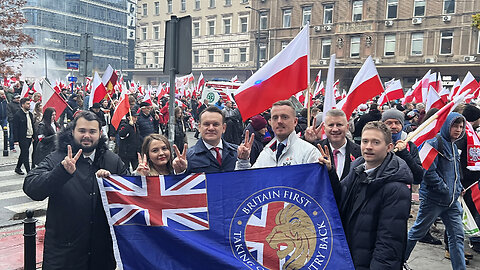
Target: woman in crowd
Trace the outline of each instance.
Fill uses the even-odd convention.
[[[32,159],[34,165],[38,165],[43,159],[55,149],[55,142],[56,134],[60,129],[60,125],[55,121],[56,116],[56,112],[54,108],[50,107],[45,109],[42,119],[38,124],[36,140],[38,140],[38,143],[35,149],[35,152]]]
[[[136,170],[137,174],[145,176],[150,176],[167,175],[173,173],[173,169],[172,164],[173,156],[171,150],[170,144],[165,136],[158,134],[151,134],[146,136],[142,145],[142,153],[138,155],[139,164]]]

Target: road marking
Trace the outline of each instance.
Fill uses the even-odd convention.
[[[22,191],[24,190],[16,190],[14,191],[4,192],[0,193],[0,200],[4,200],[9,199],[20,197],[26,197],[26,194]]]
[[[20,213],[24,212],[28,209],[33,210],[41,209],[45,209],[47,208],[48,200],[43,200],[45,201],[36,201],[25,203],[8,206],[4,207],[7,209],[16,213]]]
[[[0,187],[4,187],[14,185],[22,185],[23,183],[23,179],[14,179],[10,180],[0,180]]]

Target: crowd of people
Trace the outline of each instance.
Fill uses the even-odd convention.
[[[41,108],[41,95],[33,94],[27,98],[19,98],[18,89],[0,90],[0,119],[3,126],[10,126],[10,150],[15,151],[14,143],[19,143],[20,153],[15,172],[23,175],[22,164],[28,173],[24,183],[24,192],[35,201],[49,198],[47,216],[43,265],[45,269],[63,269],[71,266],[84,269],[115,269],[111,238],[96,183],[96,176],[107,177],[111,174],[134,174],[148,176],[204,172],[208,173],[319,162],[327,167],[355,269],[395,269],[408,268],[407,261],[417,241],[434,244],[440,241],[429,234],[430,227],[440,218],[445,226],[446,255],[451,261],[453,269],[464,269],[470,255],[464,252],[464,231],[462,223],[462,209],[457,199],[462,194],[479,225],[480,219],[466,188],[479,179],[480,175],[467,169],[467,142],[464,135],[466,125],[470,124],[476,129],[480,124],[480,110],[473,104],[461,104],[450,114],[436,137],[428,141],[440,153],[427,171],[422,166],[417,145],[404,139],[436,111],[426,111],[423,104],[401,104],[394,102],[379,107],[373,102],[359,106],[351,118],[341,110],[334,109],[322,114],[322,98],[315,99],[309,113],[306,108],[299,111],[289,100],[275,102],[270,109],[243,122],[240,113],[231,100],[208,105],[208,100],[188,99],[183,96],[175,109],[175,139],[172,146],[168,140],[168,98],[162,98],[152,104],[143,101],[136,93],[129,96],[131,110],[116,130],[110,122],[117,102],[115,95],[88,108],[88,96],[82,91],[71,92],[65,89],[60,93],[69,105],[56,122],[56,111],[52,108]],[[408,232],[407,225],[411,210],[411,194],[419,187],[421,203],[415,223]],[[195,145],[187,145],[186,132],[195,130],[198,140]],[[29,149],[33,142],[33,170],[30,170]]]

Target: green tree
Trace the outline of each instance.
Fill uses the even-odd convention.
[[[480,30],[480,13],[473,15],[472,16],[472,26],[473,26]]]
[[[24,0],[0,0],[0,76],[4,77],[19,76],[25,59],[31,58],[34,56],[33,51],[22,48],[23,45],[32,44],[34,39],[23,32],[23,26],[27,21],[20,10],[25,5],[26,1]]]

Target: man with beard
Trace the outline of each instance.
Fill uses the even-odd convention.
[[[57,150],[49,155],[34,169],[27,176],[24,181],[23,190],[31,199],[39,201],[49,198],[44,246],[43,269],[115,269],[115,263],[110,232],[97,185],[95,173],[102,169],[107,170],[113,174],[128,174],[128,170],[119,157],[108,149],[106,143],[106,138],[102,133],[98,117],[91,112],[81,111],[75,118],[59,135],[58,139]]]

